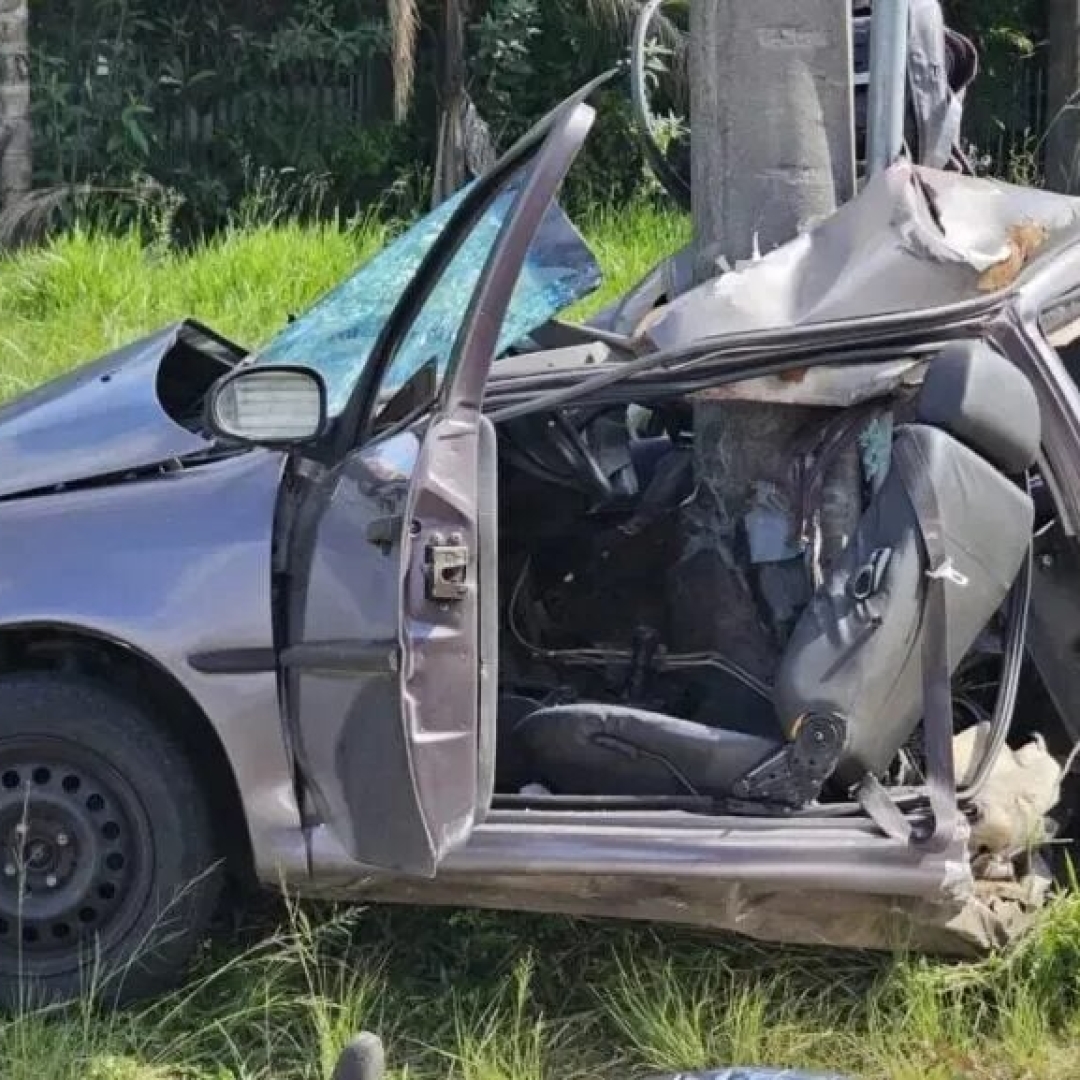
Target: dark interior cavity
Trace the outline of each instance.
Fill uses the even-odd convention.
[[[744,389],[521,417],[500,425],[500,698],[496,793],[511,805],[523,800],[640,799],[753,813],[785,813],[851,800],[869,776],[897,791],[921,783],[922,654],[928,574],[948,574],[949,670],[953,673],[957,729],[987,718],[994,705],[984,670],[999,664],[1008,625],[1002,611],[1029,554],[1035,512],[1028,475],[1040,445],[1039,412],[1031,385],[1008,360],[981,343],[953,343],[893,381],[841,405],[778,403],[749,385]],[[913,469],[939,505],[946,565],[932,565],[913,492]],[[978,701],[964,690],[966,674],[982,671]]]

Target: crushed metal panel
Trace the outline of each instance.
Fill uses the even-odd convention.
[[[723,384],[698,392],[697,397],[704,400],[741,400],[775,404],[845,408],[895,393],[903,387],[918,385],[926,366],[916,358],[875,363],[834,365],[824,364],[800,370],[792,375],[770,375]]]
[[[1011,287],[1028,269],[1049,259],[1062,243],[1080,238],[1080,199],[900,163],[870,179],[860,194],[827,220],[765,256],[711,280],[656,311],[642,332],[652,345],[664,350],[714,336],[941,308]]]
[[[217,365],[223,374],[243,353],[229,350],[194,323],[187,321],[172,324],[69,372],[0,407],[0,451],[5,467],[0,479],[0,497],[89,480],[204,452],[212,446],[210,440],[198,431],[185,428],[167,413],[160,394],[161,371],[179,342],[186,342],[201,353],[211,371]]]
[[[662,883],[608,875],[441,875],[432,882],[401,878],[374,878],[345,885],[341,895],[409,904],[462,906],[683,925],[738,934],[764,942],[886,951],[916,951],[945,956],[976,957],[1017,939],[1032,926],[1049,890],[1049,878],[1039,872],[1016,884],[978,883],[975,892],[964,899],[933,901],[919,898],[819,890],[778,891],[729,882],[677,879]]]

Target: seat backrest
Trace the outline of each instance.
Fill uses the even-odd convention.
[[[914,731],[922,714],[922,638],[927,562],[918,520],[898,469],[893,467],[867,510],[847,550],[837,560],[792,633],[778,673],[775,698],[779,721],[790,739],[804,716],[818,714],[840,717],[847,725],[848,743],[837,777],[852,785],[869,772],[881,774]],[[930,365],[915,405],[915,421],[898,426],[893,444],[919,460],[934,488],[941,509],[945,548],[957,574],[947,587],[950,669],[955,669],[1002,604],[1018,574],[1031,541],[1033,500],[1015,478],[1034,463],[1040,444],[1039,407],[1031,384],[1015,366],[984,343],[961,342],[948,346]]]

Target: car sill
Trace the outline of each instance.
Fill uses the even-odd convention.
[[[763,819],[720,819],[681,814],[574,814],[572,820],[556,820],[558,814],[495,813],[476,829],[466,845],[445,858],[437,877],[460,881],[464,889],[471,878],[550,875],[628,877],[669,882],[710,880],[780,890],[814,889],[848,893],[917,897],[967,893],[972,883],[964,836],[959,836],[944,850],[935,853],[885,837],[866,821],[809,819],[767,821]],[[315,828],[310,837],[317,876],[348,881],[365,875],[366,869],[349,858],[326,827]]]

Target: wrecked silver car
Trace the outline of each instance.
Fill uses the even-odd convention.
[[[253,355],[192,321],[166,328],[0,410],[0,671],[0,969],[6,993],[28,983],[55,997],[75,992],[90,966],[115,972],[130,997],[173,980],[205,931],[228,876],[321,897],[477,905],[684,922],[778,940],[957,951],[1008,942],[1040,906],[1052,881],[1046,843],[1065,832],[1075,802],[1066,778],[1079,714],[1080,397],[1069,371],[1080,359],[1080,203],[1062,197],[902,164],[872,179],[854,202],[791,244],[688,288],[672,263],[585,326],[559,317],[601,282],[597,262],[554,200],[594,120],[584,92],[557,109],[485,175],[412,229]]]

